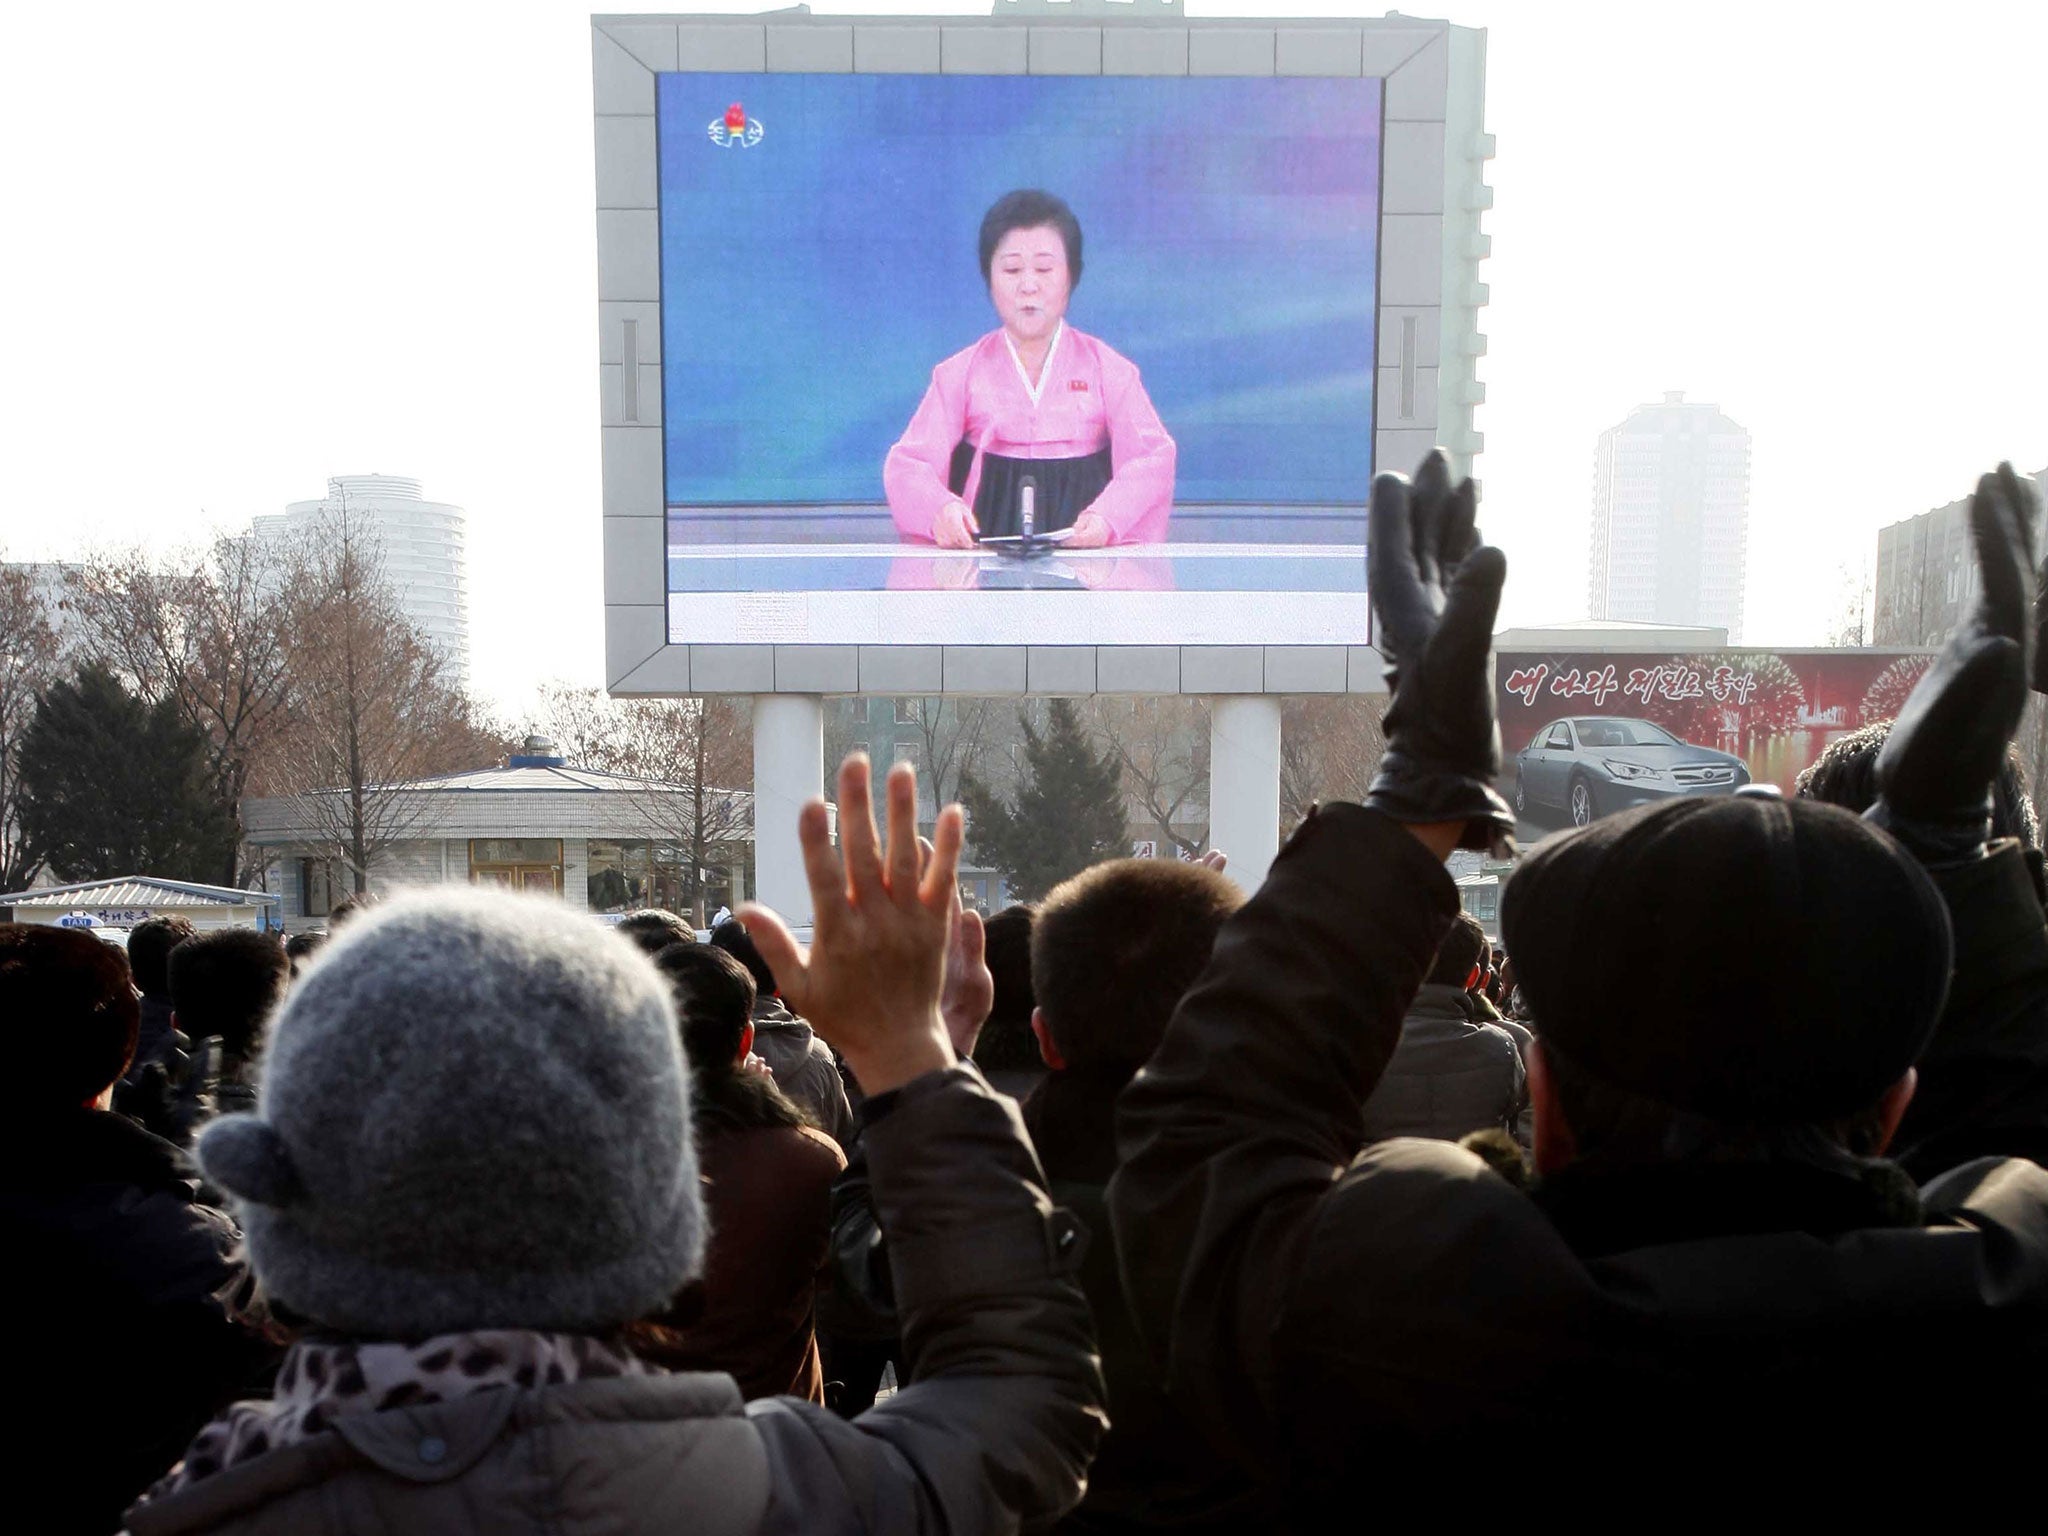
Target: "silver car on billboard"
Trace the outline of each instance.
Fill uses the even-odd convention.
[[[1518,816],[1557,810],[1579,827],[1614,811],[1682,796],[1727,795],[1751,781],[1749,771],[1739,756],[1686,742],[1651,721],[1636,718],[1593,716],[1560,718],[1537,730],[1517,757],[1513,799]]]

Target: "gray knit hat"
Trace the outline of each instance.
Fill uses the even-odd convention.
[[[491,1327],[593,1331],[658,1310],[701,1266],[705,1220],[690,1127],[687,1078],[668,990],[650,961],[594,921],[548,900],[477,891],[441,891],[397,898],[344,931],[312,962],[275,1019],[255,1115],[226,1116],[207,1127],[196,1148],[203,1172],[234,1197],[256,1272],[271,1296],[324,1326],[365,1337],[406,1338]]]

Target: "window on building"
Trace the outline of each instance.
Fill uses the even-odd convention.
[[[559,839],[501,838],[470,840],[470,879],[473,884],[497,885],[518,890],[559,894],[562,889],[562,844]]]
[[[909,763],[916,764],[919,760],[919,744],[910,742],[899,742],[894,745],[892,761],[896,763]]]
[[[706,914],[737,905],[743,895],[734,884],[734,868],[742,863],[745,851],[737,846],[713,849],[696,883],[690,879],[689,849],[665,842],[649,840],[591,840],[588,846],[587,905],[591,911],[615,913],[654,908],[682,913],[692,912],[701,893]]]
[[[917,724],[920,720],[916,699],[900,698],[895,701],[895,723],[900,724]]]
[[[871,756],[870,743],[866,740],[856,740],[851,743],[850,752]]]
[[[302,915],[308,917],[323,917],[330,914],[334,897],[334,880],[331,866],[326,860],[302,859],[299,861]]]

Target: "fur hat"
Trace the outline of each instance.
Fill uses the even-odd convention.
[[[1520,864],[1504,891],[1500,924],[1539,1038],[1579,1067],[1619,1087],[1710,1118],[1758,1124],[1816,1122],[1865,1110],[1921,1056],[1943,1007],[1951,965],[1951,931],[1941,895],[1915,860],[1873,826],[1831,804],[1741,795],[1684,800],[1623,812],[1541,845]]]
[[[690,1132],[688,1085],[667,987],[650,962],[598,924],[551,901],[477,890],[401,896],[353,922],[309,966],[276,1018],[262,1070],[258,1114],[226,1116],[205,1129],[196,1151],[205,1174],[234,1197],[256,1271],[271,1296],[322,1325],[359,1336],[398,1339],[489,1327],[594,1331],[659,1309],[700,1268],[706,1224]]]

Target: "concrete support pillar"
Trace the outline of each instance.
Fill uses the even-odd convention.
[[[1279,848],[1281,702],[1276,695],[1232,695],[1211,700],[1210,844],[1229,855],[1228,873],[1249,893],[1259,889]]]
[[[753,714],[755,899],[773,909],[793,927],[808,926],[814,919],[797,827],[798,814],[804,802],[824,794],[822,698],[814,695],[775,694],[755,696]]]

